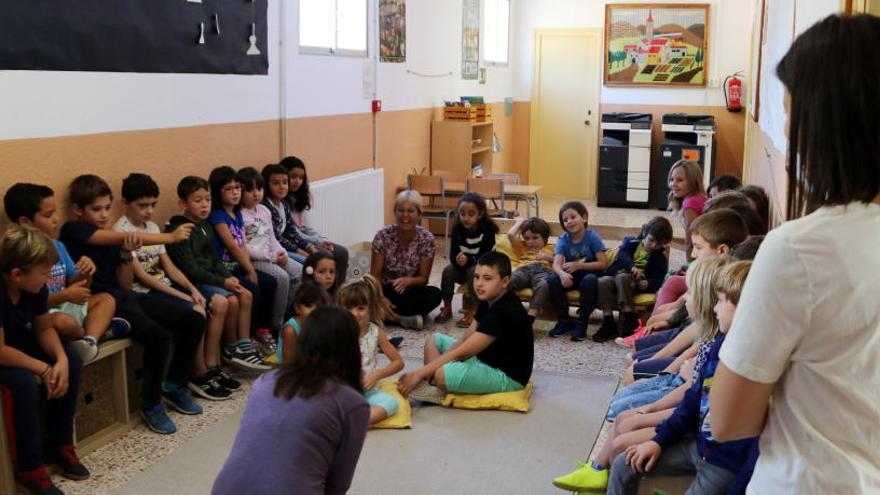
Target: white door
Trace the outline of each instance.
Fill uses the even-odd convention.
[[[581,30],[535,30],[535,67],[533,83],[530,135],[529,183],[544,186],[543,194],[571,199],[593,199],[596,195],[598,133],[600,121],[599,103],[602,63],[601,49],[602,41],[602,29],[585,29]]]

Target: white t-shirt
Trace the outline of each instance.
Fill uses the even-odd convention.
[[[771,231],[761,246],[747,280],[729,333],[720,352],[721,361],[734,372],[755,382],[775,383],[766,426],[760,437],[760,455],[747,493],[752,494],[847,493],[880,493],[880,204],[852,204],[847,206],[827,207]]]
[[[167,253],[164,244],[146,245],[136,250],[132,253],[137,259],[146,273],[156,279],[161,283],[167,286],[171,286],[171,281],[167,276],[163,269],[161,264],[160,255]],[[119,232],[126,232],[158,234],[160,231],[157,225],[151,221],[146,223],[146,228],[141,228],[131,223],[124,214],[117,220],[113,226],[113,230]],[[134,281],[132,288],[133,291],[145,293],[150,291],[150,288]]]

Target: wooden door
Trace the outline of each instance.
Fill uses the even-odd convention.
[[[529,183],[544,186],[542,194],[573,199],[593,199],[596,195],[598,137],[600,124],[599,103],[602,63],[602,29],[585,29],[581,30],[537,30],[535,34],[535,62],[530,129]]]

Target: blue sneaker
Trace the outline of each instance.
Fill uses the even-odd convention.
[[[578,320],[574,325],[572,332],[571,341],[582,341],[586,339],[587,327],[587,323]]]
[[[118,339],[126,338],[129,334],[131,329],[131,324],[126,320],[119,317],[114,317],[105,333],[101,336],[101,340]]]
[[[567,320],[559,320],[555,326],[550,331],[548,335],[555,338],[566,334],[572,331],[572,325],[571,321]]]
[[[140,413],[148,428],[157,433],[164,434],[172,434],[176,432],[176,427],[172,420],[168,417],[165,407],[159,402],[152,406],[141,406]]]
[[[162,396],[165,402],[175,410],[183,414],[190,415],[197,415],[203,413],[203,408],[194,401],[187,387],[184,385],[173,384],[173,388],[169,391],[165,390],[163,384]]]

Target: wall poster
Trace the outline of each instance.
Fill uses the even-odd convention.
[[[462,79],[477,80],[479,72],[479,45],[480,23],[480,0],[463,0],[462,15]]]
[[[379,7],[379,46],[380,62],[397,63],[404,63],[406,59],[406,11],[405,0],[380,0]]]

